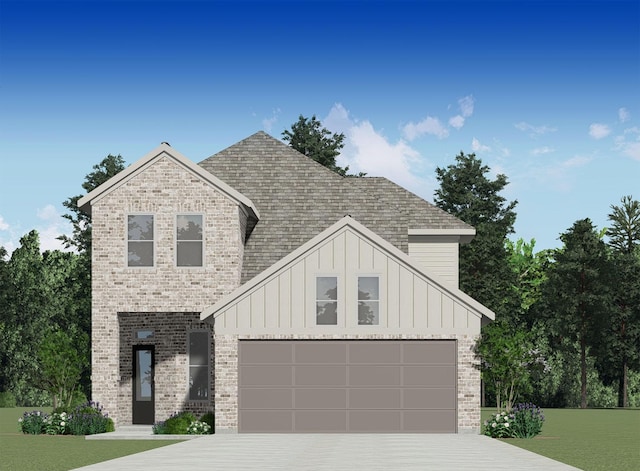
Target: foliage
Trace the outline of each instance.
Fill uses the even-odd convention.
[[[70,407],[79,381],[84,370],[88,368],[89,362],[87,353],[89,349],[88,345],[89,341],[86,332],[79,332],[75,326],[69,331],[58,330],[49,332],[43,340],[38,352],[38,357],[40,364],[40,375],[43,387],[52,394],[54,409],[60,405]]]
[[[475,348],[476,357],[480,360],[479,367],[482,372],[482,376],[486,384],[493,387],[496,397],[496,404],[499,412],[503,409],[510,410],[518,395],[531,389],[531,379],[536,371],[548,371],[548,365],[538,349],[534,349],[531,332],[521,330],[513,330],[505,321],[497,321],[484,328]]]
[[[16,405],[16,399],[14,394],[10,391],[3,391],[5,392],[0,392],[0,408],[6,408],[15,407]]]
[[[166,421],[154,424],[153,429],[154,434],[187,434],[190,425],[197,420],[193,413],[184,411],[182,412],[172,414]]]
[[[114,430],[114,425],[112,419],[108,417],[108,414],[104,413],[102,406],[98,403],[91,401],[76,407],[69,415],[69,422],[68,426],[69,432],[74,435],[90,435],[100,433],[110,432]]]
[[[621,198],[621,206],[611,205],[611,212],[607,218],[612,222],[612,226],[605,232],[609,238],[609,245],[618,252],[630,254],[634,252],[640,245],[640,201],[634,199],[629,195]]]
[[[517,403],[510,412],[513,417],[512,430],[512,437],[517,438],[531,438],[537,435],[541,432],[543,423],[545,419],[542,409],[531,403]]]
[[[332,133],[321,125],[323,124],[313,115],[311,119],[304,117],[300,115],[298,121],[291,126],[291,130],[286,130],[282,132],[283,140],[288,142],[291,147],[301,153],[311,158],[322,165],[334,171],[343,176],[347,176],[348,167],[343,168],[337,165],[336,159],[344,145],[345,136],[341,133]]]
[[[513,421],[513,416],[504,411],[493,414],[487,421],[484,422],[483,434],[493,438],[508,438],[512,436],[512,432],[511,429]]]
[[[540,315],[557,345],[565,339],[570,341],[563,345],[571,347],[577,345],[579,351],[573,350],[570,354],[580,356],[581,379],[581,408],[587,407],[587,355],[589,347],[597,344],[610,308],[610,268],[606,248],[589,218],[578,221],[560,237],[565,246],[555,252],[555,261],[547,272],[547,278],[542,288],[544,302],[540,306]]]
[[[213,412],[206,412],[208,413],[203,414],[201,418],[200,419],[201,422],[205,422],[209,425],[211,429],[211,434],[215,428],[215,417]]]
[[[61,435],[69,433],[69,418],[66,412],[54,412],[49,415],[45,415],[44,424],[44,433],[51,435]]]
[[[45,428],[45,422],[46,414],[40,411],[25,411],[22,417],[21,416],[18,420],[20,431],[25,434],[40,434],[44,432]]]
[[[520,304],[512,293],[516,276],[509,265],[505,243],[507,235],[512,233],[516,217],[515,208],[517,201],[507,202],[505,198],[499,194],[508,184],[506,176],[499,174],[494,181],[488,178],[489,169],[473,154],[465,154],[461,152],[456,158],[456,163],[445,168],[436,168],[436,175],[441,187],[435,191],[434,202],[438,207],[476,228],[476,235],[471,242],[460,247],[459,257],[460,288],[496,313],[499,318],[511,319],[517,311]]]
[[[210,434],[211,432],[211,427],[205,422],[195,420],[188,425],[187,434],[193,435],[197,435]]]

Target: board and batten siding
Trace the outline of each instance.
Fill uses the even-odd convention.
[[[413,236],[409,236],[408,245],[408,253],[411,258],[415,260],[417,266],[438,277],[450,286],[459,287],[459,241],[444,237]]]
[[[439,333],[478,334],[480,329],[480,315],[455,294],[457,286],[450,292],[451,286],[436,277],[430,278],[425,268],[418,270],[386,249],[346,226],[275,272],[217,312],[215,316],[215,331],[220,334],[255,334],[273,332],[299,334],[363,334],[414,333],[418,330]],[[338,325],[316,325],[316,276],[336,276],[338,280]],[[358,313],[358,276],[378,276],[380,289],[380,325],[357,325]]]

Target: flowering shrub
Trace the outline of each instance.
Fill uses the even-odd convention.
[[[539,434],[541,431],[544,420],[544,415],[542,409],[531,403],[519,403],[514,406],[511,413],[514,415],[513,426],[513,436],[516,438],[531,438]]]
[[[44,433],[51,435],[60,435],[68,433],[68,417],[66,412],[56,413],[55,412],[48,416],[46,414],[44,417]]]
[[[531,438],[537,435],[541,432],[544,417],[542,409],[530,403],[525,404],[521,403],[515,406],[510,412],[500,412],[492,415],[490,419],[484,422],[483,434],[495,438]]]
[[[22,433],[27,434],[40,434],[44,432],[45,428],[45,420],[47,416],[43,412],[39,411],[25,411],[23,416],[18,419],[19,428]]]
[[[167,434],[166,430],[165,421],[160,421],[155,423],[154,423],[152,427],[153,434]]]
[[[199,435],[208,434],[211,432],[211,427],[207,423],[196,420],[189,425],[187,430],[187,434],[195,435]]]
[[[68,416],[68,429],[71,434],[76,435],[90,435],[100,433],[110,432],[114,430],[114,426],[113,422],[103,410],[102,406],[98,403],[90,401],[76,407]]]

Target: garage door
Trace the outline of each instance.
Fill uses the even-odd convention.
[[[308,341],[247,341],[239,341],[239,432],[300,432],[423,432],[456,433],[456,341]]]

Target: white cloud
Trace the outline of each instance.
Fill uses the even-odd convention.
[[[625,108],[623,107],[618,110],[618,114],[619,120],[622,123],[629,121],[631,117],[630,112]]]
[[[520,122],[513,125],[518,129],[525,132],[528,132],[531,137],[537,137],[537,136],[557,131],[557,128],[545,125],[539,126],[535,126],[525,122]]]
[[[449,131],[442,124],[439,119],[429,116],[417,123],[411,122],[404,126],[403,131],[404,137],[410,141],[424,134],[434,135],[441,139],[445,138],[449,135]]]
[[[449,125],[455,128],[455,129],[459,129],[463,127],[465,122],[465,118],[461,115],[457,115],[449,119]]]
[[[464,118],[470,117],[473,113],[475,100],[472,95],[468,95],[458,100],[458,105],[459,103],[461,113]]]
[[[552,148],[547,146],[543,146],[543,147],[536,148],[531,150],[531,154],[535,156],[551,153],[555,151],[556,150]]]
[[[484,145],[481,144],[479,140],[474,137],[472,140],[472,145],[471,145],[473,152],[484,152],[489,151],[492,149],[488,146]]]
[[[614,148],[623,154],[636,160],[640,160],[640,128],[633,126],[635,127],[625,129],[623,135],[616,136],[614,141],[616,145]],[[631,135],[632,140],[627,142],[627,139]],[[635,134],[635,140],[633,138]]]
[[[589,134],[592,138],[597,139],[601,139],[607,136],[612,132],[608,125],[599,123],[592,123],[589,128]]]
[[[60,215],[54,205],[50,204],[38,209],[36,213],[38,218],[42,220],[43,223],[36,227],[40,237],[40,245],[41,251],[52,250],[66,250],[61,242],[56,238],[63,234],[68,234],[72,232],[69,222]]]
[[[412,167],[419,166],[422,162],[420,154],[402,139],[393,143],[378,130],[367,120],[359,121],[351,117],[349,112],[342,104],[337,103],[331,109],[328,115],[322,122],[325,127],[333,132],[345,133],[345,145],[338,159],[338,165],[343,166],[349,165],[349,173],[365,172],[369,176],[383,176],[412,191],[424,193],[426,183],[418,177]]]
[[[9,224],[5,222],[2,216],[0,214],[0,231],[5,231],[9,229]]]
[[[273,126],[278,120],[281,110],[282,109],[278,108],[272,111],[272,115],[270,118],[266,118],[262,120],[263,127],[266,132],[271,132]]]

